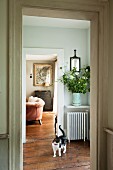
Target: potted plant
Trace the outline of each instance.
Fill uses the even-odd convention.
[[[84,94],[90,91],[90,66],[87,66],[82,68],[81,67],[80,72],[77,72],[75,67],[70,71],[65,72],[61,78],[60,81],[67,87],[68,91],[72,92],[73,96],[73,105],[81,105],[81,101],[80,94],[82,93]]]

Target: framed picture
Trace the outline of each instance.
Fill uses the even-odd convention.
[[[33,82],[34,86],[50,86],[52,83],[52,65],[48,64],[39,64],[35,63],[34,65],[33,63]]]

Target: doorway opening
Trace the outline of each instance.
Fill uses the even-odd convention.
[[[26,119],[27,121],[26,114],[26,97],[27,99],[27,100],[32,96],[40,98],[45,102],[43,109],[43,111],[52,111],[56,114],[55,115],[57,114],[57,109],[59,109],[57,106],[57,101],[59,104],[60,100],[57,99],[64,95],[64,91],[62,90],[59,96],[58,95],[57,91],[59,84],[57,81],[61,74],[61,70],[56,71],[58,66],[59,68],[62,64],[64,56],[64,50],[62,49],[58,49],[40,48],[23,48],[23,59],[22,57],[23,62],[22,66],[23,72],[22,70],[23,76],[22,74],[23,80],[22,78],[23,82],[22,91],[23,92],[22,99],[22,108],[23,112],[22,117],[23,115],[22,122],[23,122],[22,125],[23,132],[22,130],[23,141],[25,144],[26,140]],[[37,86],[38,85],[34,85],[34,64],[40,66],[51,66],[51,84],[50,86],[44,84]],[[61,104],[64,105],[62,99],[62,101],[59,105]],[[62,60],[59,59],[61,58]]]
[[[52,26],[49,27],[42,24],[46,23],[41,21],[44,19],[47,20],[47,17],[36,17],[25,16],[27,20],[26,22],[28,22],[28,17],[32,19],[31,23],[35,21],[35,25],[40,23],[35,20],[37,18],[39,19],[42,25],[40,26],[39,25],[31,26],[28,23],[23,29],[23,56],[32,57],[32,63],[29,58],[30,63],[28,63],[30,72],[28,74],[28,81],[26,81],[25,76],[23,76],[26,87],[30,84],[29,81],[31,81],[33,87],[33,80],[34,79],[30,78],[31,74],[33,74],[33,63],[42,63],[46,64],[51,61],[50,60],[46,60],[46,62],[43,62],[43,58],[45,53],[44,51],[44,47],[46,47],[45,51],[47,55],[48,54],[46,50],[50,50],[48,49],[50,48],[55,51],[56,56],[58,56],[58,58],[56,57],[58,61],[57,65],[56,74],[59,75],[54,77],[54,79],[58,79],[62,74],[63,73],[60,69],[60,67],[63,67],[63,69],[67,69],[67,71],[70,67],[69,59],[73,56],[73,53],[74,49],[78,49],[77,50],[79,57],[81,57],[82,65],[90,65],[90,22],[88,21],[80,21],[80,23],[84,25],[84,28],[77,28],[80,26],[72,26],[73,23],[70,23],[71,19],[68,19],[68,22],[65,23],[68,24],[67,28],[64,28],[63,21],[64,19],[66,22],[66,19],[56,18],[59,19],[60,24],[59,25],[57,20],[53,23],[54,27]],[[69,109],[73,109],[70,111],[73,111],[81,109],[80,107],[78,108],[70,107],[72,101],[71,96],[71,94],[66,91],[66,88],[63,94],[59,87],[63,87],[64,89],[63,85],[59,84],[59,86],[56,85],[56,89],[52,93],[54,97],[53,103],[57,103],[57,105],[53,105],[54,107],[53,111],[58,113],[58,125],[61,124],[64,130],[67,131],[67,123],[65,117],[67,117],[67,111]],[[23,91],[27,93],[23,96],[24,98],[24,105],[23,105],[25,108],[25,99],[32,95],[35,96],[34,91],[43,90],[37,86],[34,86],[35,90],[31,87]],[[82,105],[82,109],[83,111],[89,108],[88,112],[90,115],[90,95],[85,95],[87,96],[83,96]],[[24,131],[23,140],[25,143],[26,139],[26,135],[25,122],[26,111],[24,107],[25,112],[24,117],[24,122],[23,127]],[[59,103],[64,106],[65,106],[64,112],[62,113],[61,114],[61,109]],[[40,60],[33,60],[33,56],[38,57],[39,54],[40,56]],[[62,104],[59,101],[59,95],[63,100]],[[30,36],[31,34],[33,37],[33,33],[35,36],[37,35],[36,39]],[[61,38],[61,40],[59,37],[59,42],[57,39],[58,33]],[[82,145],[83,147],[87,148],[87,141],[86,144]],[[23,68],[23,69],[27,70],[26,69],[24,63]],[[54,73],[55,71],[55,62],[54,64]],[[53,24],[51,20],[49,24]],[[65,42],[65,46],[61,45]],[[51,19],[55,20],[55,18],[48,18]],[[73,20],[74,23],[77,20]],[[39,38],[41,42],[38,42]],[[48,47],[48,45],[50,41],[50,45]],[[53,46],[50,46],[52,42]],[[52,37],[53,39],[51,43],[51,41]],[[56,52],[54,48],[58,49],[56,50]],[[85,166],[90,166],[89,164]],[[60,25],[60,28],[57,26]],[[37,52],[38,49],[40,52]],[[51,54],[55,54],[53,53],[48,53]],[[34,21],[33,20],[33,18],[35,18]],[[67,33],[67,37],[65,36]],[[32,40],[33,38],[33,42],[31,42]],[[44,46],[43,42],[45,42]],[[35,44],[36,42],[38,46]],[[42,121],[43,123],[43,119],[42,117]],[[78,140],[77,143],[79,145]],[[39,49],[41,46],[40,51]],[[43,39],[44,37],[45,41]],[[25,57],[24,60],[26,60]],[[60,93],[57,92],[60,91]],[[67,39],[68,41],[65,40]],[[42,54],[41,51],[42,49]],[[60,51],[59,53],[57,52]],[[66,54],[64,55],[61,54]],[[53,122],[54,124],[54,119]],[[57,130],[58,132],[58,127]],[[88,132],[89,134],[89,129]]]

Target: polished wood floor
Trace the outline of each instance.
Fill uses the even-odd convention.
[[[38,122],[34,122],[29,125],[26,126],[27,137],[27,141],[25,145],[24,143],[23,149],[24,148],[23,154],[24,156],[24,160],[23,164],[24,166],[24,170],[90,170],[90,153],[89,142],[78,141],[74,141],[70,143],[67,144],[67,151],[64,155],[63,152],[61,157],[57,156],[56,158],[53,158],[53,153],[51,145],[52,141],[54,138],[54,114],[52,113],[44,113],[43,116],[42,125],[39,125]]]

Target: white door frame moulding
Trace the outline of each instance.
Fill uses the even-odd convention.
[[[91,170],[106,170],[106,136],[103,130],[103,126],[107,126],[107,97],[108,63],[108,27],[108,3],[102,2],[95,3],[94,1],[90,1],[86,0],[86,4],[83,0],[71,0],[72,3],[66,0],[60,0],[62,1],[54,0],[48,0],[44,1],[40,0],[19,0],[10,0],[9,3],[9,57],[9,136],[10,134],[9,143],[9,170],[23,170],[23,157],[22,134],[22,98],[22,44],[22,13],[32,13],[32,15],[44,16],[51,17],[65,18],[76,19],[90,20],[91,22],[91,69],[91,96],[90,125],[90,129],[91,147],[90,151],[91,161]]]

